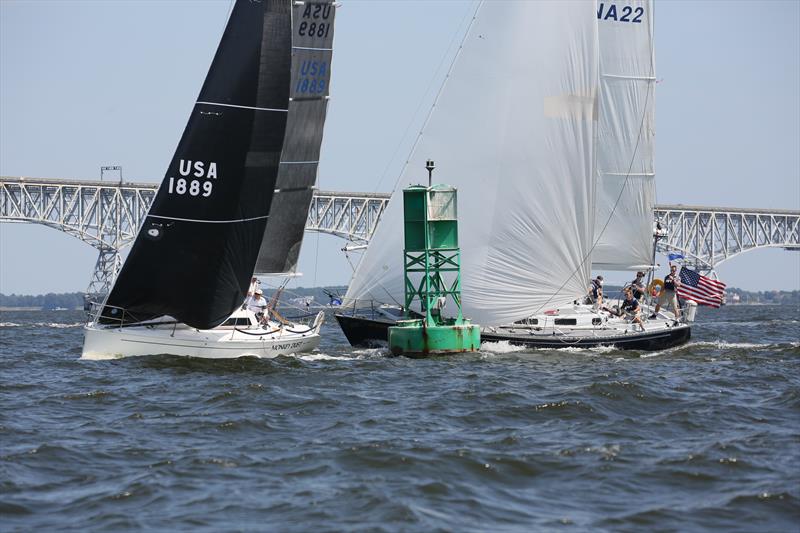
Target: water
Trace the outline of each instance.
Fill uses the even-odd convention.
[[[506,345],[491,345],[476,355],[417,360],[388,357],[383,350],[352,350],[331,319],[319,353],[273,360],[202,361],[159,356],[111,361],[79,361],[82,339],[81,312],[5,312],[0,315],[0,517],[4,530],[154,530],[401,531],[660,530],[797,531],[800,514],[800,313],[797,307],[744,306],[702,311],[690,345],[650,354],[609,350],[520,351]]]

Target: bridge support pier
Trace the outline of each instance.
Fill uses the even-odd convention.
[[[121,260],[119,252],[116,248],[110,247],[103,247],[99,249],[99,254],[92,276],[90,283],[87,289],[87,295],[90,299],[95,301],[100,298],[104,298],[111,288],[114,280],[121,266]]]

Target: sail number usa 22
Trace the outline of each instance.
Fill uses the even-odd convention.
[[[644,12],[644,7],[639,7],[633,8],[627,5],[619,6],[613,3],[598,2],[597,20],[611,20],[619,22],[641,23]]]
[[[213,180],[217,180],[217,164],[214,162],[194,161],[181,159],[179,163],[179,172],[181,176],[186,176],[181,178],[170,177],[168,184],[168,194],[172,194],[208,197],[213,193]]]

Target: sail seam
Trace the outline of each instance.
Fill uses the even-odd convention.
[[[630,173],[614,172],[598,170],[598,173],[602,175],[615,176],[625,176],[623,177],[632,176],[645,176],[650,177],[655,176],[655,173]]]
[[[300,50],[321,51],[332,51],[332,48],[325,48],[307,47],[303,47],[293,46],[292,49],[295,50]]]
[[[229,104],[210,102],[201,101],[197,101],[196,104],[210,105],[228,107],[245,109],[262,111],[277,112],[283,112],[288,113],[288,109],[265,108],[239,105]]]
[[[153,218],[187,222],[210,223],[224,224],[231,223],[245,222],[257,220],[262,219],[267,219],[269,215],[248,218],[225,220],[212,220],[194,219],[174,217],[155,215],[148,214],[147,216]]]
[[[642,76],[624,75],[602,74],[601,73],[601,78],[625,79],[632,80],[637,80],[656,81],[656,77],[652,76]]]
[[[319,163],[318,159],[317,161],[280,161],[280,164],[315,164]]]

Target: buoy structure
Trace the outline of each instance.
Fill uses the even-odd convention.
[[[404,233],[405,319],[390,327],[388,335],[389,347],[393,354],[414,357],[424,357],[430,355],[477,351],[480,347],[480,328],[463,317],[461,303],[460,262],[460,250],[458,245],[457,190],[451,186],[439,184],[431,185],[434,162],[430,159],[426,165],[429,175],[429,186],[417,185],[403,189],[404,213]],[[442,314],[450,301],[455,305],[455,317],[446,317]]]

